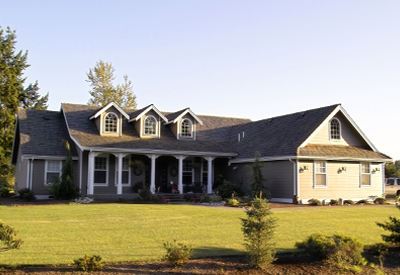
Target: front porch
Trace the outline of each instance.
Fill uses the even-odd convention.
[[[140,190],[147,189],[153,194],[213,194],[215,170],[222,170],[227,163],[228,158],[213,156],[173,155],[149,154],[141,154],[106,152],[98,152],[92,151],[87,154],[87,177],[86,194],[90,196],[102,196],[113,195],[122,198],[131,196],[140,192]]]

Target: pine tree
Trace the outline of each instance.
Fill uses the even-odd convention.
[[[388,235],[382,235],[382,238],[384,241],[394,245],[398,247],[400,247],[400,218],[397,218],[392,216],[388,218],[390,220],[383,223],[377,223],[377,225],[385,230],[390,232],[390,234]],[[400,205],[396,205],[396,206],[400,211]]]
[[[246,210],[247,218],[242,219],[242,231],[244,235],[245,245],[249,258],[249,262],[250,266],[265,269],[271,264],[275,257],[274,231],[276,226],[276,220],[272,215],[268,202],[260,196],[254,198],[249,209]]]
[[[21,102],[31,102],[26,107],[28,108],[37,106],[44,108],[47,102],[47,95],[43,98],[37,95],[38,87],[37,82],[24,90],[24,83],[25,79],[23,75],[25,69],[29,67],[27,63],[27,52],[19,51],[16,50],[16,33],[8,27],[5,30],[0,27],[0,185],[12,185],[13,169],[11,162],[12,147],[14,135],[15,115]],[[30,99],[26,101],[25,96],[28,96]]]
[[[96,63],[94,68],[90,69],[87,75],[88,79],[86,81],[90,83],[91,89],[89,93],[91,97],[88,103],[92,105],[100,106],[104,106],[109,103],[113,102],[124,108],[136,109],[136,96],[134,95],[132,82],[128,78],[125,74],[124,79],[124,83],[114,86],[113,82],[115,79],[114,73],[115,71],[111,63],[109,63],[102,61]]]
[[[59,191],[59,195],[61,199],[72,199],[78,196],[78,191],[76,187],[73,182],[73,164],[71,148],[69,143],[65,141],[65,146],[67,153],[67,157],[63,165],[63,166],[60,183]]]
[[[48,94],[41,96],[39,93],[39,86],[37,80],[34,84],[29,84],[27,88],[24,89],[20,95],[19,102],[20,100],[20,107],[25,109],[46,110],[48,107],[47,103],[48,101]]]

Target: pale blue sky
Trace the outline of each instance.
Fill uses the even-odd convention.
[[[20,1],[1,1],[0,26],[9,26],[17,31],[19,48],[29,50],[30,67],[27,72],[28,81],[38,80],[42,91],[50,93],[50,109],[58,110],[61,102],[87,103],[89,86],[85,81],[87,71],[100,59],[113,63],[118,77],[127,74],[134,84],[139,106],[154,103],[159,109],[171,111],[190,106],[196,113],[246,117],[254,120],[326,105],[341,103],[378,148],[394,158],[400,159],[399,137],[400,85],[400,1],[338,1],[282,1],[224,1],[220,0],[178,1]]]

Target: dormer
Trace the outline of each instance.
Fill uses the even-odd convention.
[[[177,112],[167,115],[169,122],[167,123],[171,125],[171,129],[177,139],[184,140],[196,140],[196,134],[197,124],[203,125],[203,123],[200,118],[193,113],[190,108],[186,108]]]
[[[167,118],[153,105],[148,106],[143,108],[132,113],[129,122],[133,122],[136,130],[140,137],[141,138],[160,138],[161,134],[161,125],[163,122],[166,123],[168,122]]]
[[[129,117],[123,109],[113,102],[111,102],[102,108],[89,118],[90,120],[94,120],[101,136],[122,136],[122,126],[123,118],[129,119]]]

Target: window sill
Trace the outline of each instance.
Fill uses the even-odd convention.
[[[108,183],[93,183],[93,186],[96,187],[107,187],[108,185]]]
[[[325,185],[314,185],[313,188],[316,189],[327,189],[327,186]]]

